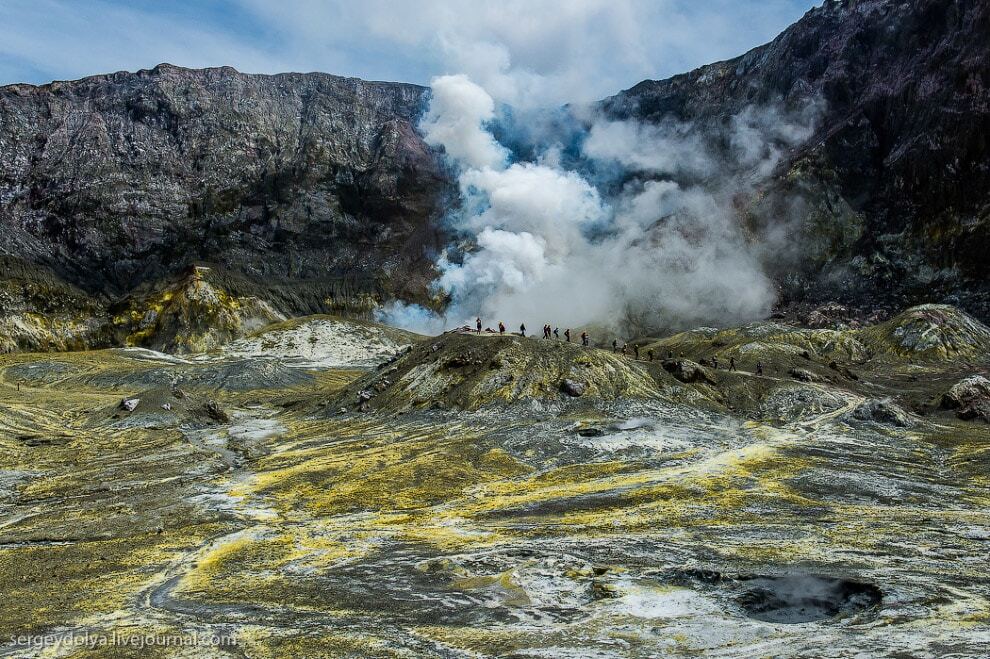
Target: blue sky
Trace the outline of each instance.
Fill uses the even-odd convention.
[[[541,103],[590,100],[606,96],[646,78],[663,78],[712,61],[732,57],[769,40],[818,2],[808,0],[419,0],[127,0],[0,0],[0,84],[79,78],[91,74],[148,68],[163,61],[190,67],[229,65],[245,72],[320,71],[369,79],[427,83],[435,75],[465,72],[501,101]]]

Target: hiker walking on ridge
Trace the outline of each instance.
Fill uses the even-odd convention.
[[[566,341],[569,342],[571,341],[570,328],[566,328],[564,333]]]
[[[553,330],[553,334],[554,338],[559,340],[559,327],[555,327]]]
[[[501,321],[499,321],[498,326],[498,330],[500,335],[504,335],[506,329],[504,323]]]
[[[612,349],[613,353],[617,352],[618,350],[618,344],[616,339],[614,339],[612,343]]]
[[[525,325],[524,323],[520,325],[520,335],[523,337],[527,336],[526,335],[526,330]]]
[[[736,368],[735,361],[734,357],[730,357],[729,367],[729,371],[736,371]]]
[[[589,338],[587,332],[586,331],[581,333],[582,346],[589,346]]]
[[[479,316],[476,320],[476,326],[478,335],[482,332],[482,322]]]

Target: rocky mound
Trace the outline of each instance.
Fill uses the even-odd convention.
[[[145,295],[127,298],[114,316],[113,323],[126,332],[125,344],[175,353],[206,352],[276,321],[284,320],[283,316],[258,298],[233,296],[211,281],[211,268],[197,266],[189,269],[186,274],[168,286]]]
[[[123,397],[118,404],[105,410],[97,419],[97,423],[109,422],[117,426],[132,427],[174,427],[182,425],[208,425],[229,423],[230,417],[220,404],[214,400],[187,391],[177,387],[153,387],[132,395]]]
[[[642,355],[652,351],[657,358],[666,360],[686,358],[707,366],[726,369],[734,358],[738,370],[755,373],[762,367],[765,375],[793,376],[793,372],[810,375],[799,379],[823,381],[837,379],[849,379],[852,375],[847,366],[865,361],[869,356],[867,348],[849,331],[799,328],[775,322],[760,322],[741,327],[724,329],[702,328],[680,333],[651,343],[639,349]]]
[[[560,406],[578,402],[605,402],[623,398],[657,399],[668,388],[678,385],[657,363],[650,364],[607,351],[559,341],[548,341],[509,336],[446,334],[414,345],[409,351],[346,389],[337,402],[348,409],[363,409],[453,408],[471,410],[535,401]]]
[[[885,322],[857,331],[855,336],[876,355],[905,358],[933,359],[975,358],[990,354],[990,328],[953,306],[928,304],[911,308]]]
[[[221,351],[225,356],[254,357],[265,355],[281,358],[296,364],[317,368],[348,368],[372,366],[425,337],[413,333],[370,322],[324,315],[293,319],[268,326],[258,332],[225,346]]]
[[[641,347],[641,354],[651,349],[658,358],[687,357],[704,364],[715,358],[724,365],[733,357],[739,366],[749,369],[760,363],[782,374],[794,369],[807,369],[816,364],[822,364],[850,380],[846,365],[862,364],[875,357],[902,359],[974,359],[990,353],[990,328],[953,306],[932,304],[913,307],[887,321],[859,329],[809,329],[773,322],[760,322],[737,328],[701,328],[677,334]],[[823,372],[828,380],[832,375]]]

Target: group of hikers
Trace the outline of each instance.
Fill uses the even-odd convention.
[[[544,324],[543,329],[543,339],[560,339],[559,327],[554,327],[550,324]],[[611,344],[613,353],[629,354],[629,344],[624,342],[620,347],[618,340],[614,339]],[[582,331],[580,338],[582,346],[590,346],[590,340],[587,331]],[[735,357],[730,356],[727,371],[737,371]],[[719,370],[718,356],[714,355],[708,362],[713,369]],[[631,349],[634,359],[640,359],[640,347],[634,344]],[[481,335],[483,329],[482,321],[479,316],[476,320],[476,332]],[[648,349],[646,355],[648,361],[653,362],[656,356],[653,349]],[[756,365],[755,375],[763,375],[763,365],[759,360]],[[506,330],[504,323],[499,321],[497,333],[504,336]],[[571,342],[571,330],[568,328],[563,332],[566,342]],[[519,336],[526,337],[526,327],[524,323],[519,327]],[[667,359],[674,359],[673,351],[668,351]],[[487,332],[493,333],[496,331],[488,327]]]
[[[559,328],[554,328],[549,323],[543,326],[543,339],[549,339],[554,338],[559,340],[560,336]],[[580,336],[581,342],[583,346],[590,346],[590,338],[587,332],[582,332]],[[498,335],[504,335],[507,329],[501,320],[498,324]],[[480,317],[476,319],[476,329],[477,333],[481,334],[483,325]],[[568,327],[563,333],[566,341],[571,343],[571,332]],[[519,335],[525,338],[527,329],[524,322],[519,329]],[[495,331],[490,328],[485,331],[493,333]]]

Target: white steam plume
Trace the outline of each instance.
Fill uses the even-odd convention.
[[[444,147],[449,157],[469,168],[495,167],[504,163],[508,153],[483,126],[495,118],[494,101],[482,88],[472,82],[465,75],[452,75],[435,78],[432,82],[432,103],[420,126],[427,144]]]
[[[442,147],[460,170],[461,211],[451,219],[452,228],[470,239],[465,253],[440,258],[438,285],[451,299],[443,326],[459,326],[481,316],[489,326],[501,320],[514,329],[521,322],[532,328],[548,322],[563,329],[593,325],[629,336],[702,324],[727,325],[767,316],[776,296],[759,258],[764,251],[742,232],[734,203],[774,169],[784,149],[809,137],[816,109],[791,117],[774,108],[748,108],[720,126],[702,128],[686,123],[643,124],[632,121],[595,120],[581,147],[585,175],[564,168],[559,148],[552,147],[534,162],[508,163],[511,155],[486,128],[494,120],[494,104],[485,91],[462,75],[435,79],[431,106],[421,127],[429,143]],[[441,321],[415,307],[392,307],[383,319],[418,330],[436,329]],[[613,172],[618,169],[626,183],[605,199],[588,177],[598,170]]]

